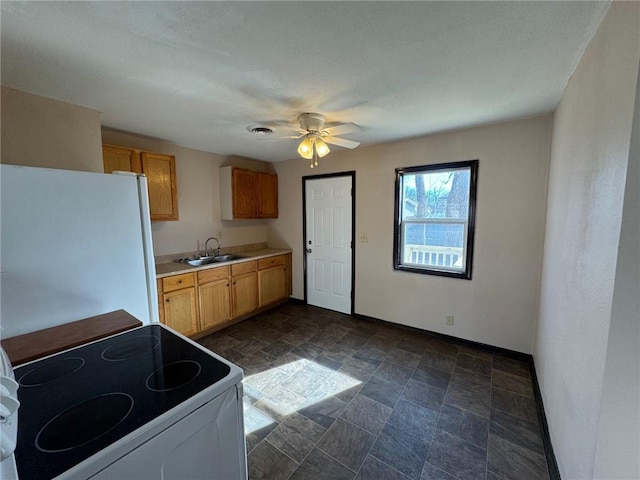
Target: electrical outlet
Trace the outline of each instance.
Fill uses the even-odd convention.
[[[446,318],[446,324],[449,325],[454,325],[454,316],[452,315],[447,315]]]
[[[358,241],[362,243],[367,243],[368,241],[368,236],[367,232],[359,232],[358,235]]]
[[[217,233],[217,237],[218,239],[222,239],[223,235],[223,231],[221,230],[220,229]]]

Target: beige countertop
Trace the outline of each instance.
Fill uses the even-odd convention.
[[[244,262],[250,260],[255,260],[293,252],[289,249],[263,248],[262,249],[238,252],[237,255],[243,257],[236,260],[220,263],[216,263],[199,266],[192,266],[185,263],[174,262],[160,263],[156,263],[156,278],[161,278],[172,275],[197,271]]]

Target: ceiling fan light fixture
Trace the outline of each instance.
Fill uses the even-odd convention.
[[[308,159],[312,159],[314,154],[314,144],[313,140],[309,137],[305,136],[299,145],[297,151],[299,155],[303,158]]]
[[[301,139],[297,151],[300,156],[305,159],[310,160],[310,167],[313,168],[318,165],[317,158],[323,158],[331,152],[328,144],[336,145],[343,148],[353,149],[360,143],[338,137],[337,135],[359,131],[359,127],[353,123],[345,124],[331,125],[325,128],[326,116],[316,113],[302,113],[297,118],[301,128],[296,130],[300,135],[296,137],[288,137]]]
[[[315,144],[316,151],[318,156],[321,158],[325,156],[329,153],[330,153],[330,150],[326,143],[325,143],[320,139],[318,139]]]

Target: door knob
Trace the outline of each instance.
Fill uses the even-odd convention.
[[[312,249],[308,248],[305,249],[307,253],[312,253]]]

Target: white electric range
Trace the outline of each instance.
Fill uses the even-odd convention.
[[[202,479],[234,480],[247,478],[246,455],[243,422],[241,369],[190,340],[161,325],[148,325],[26,364],[14,369],[20,403],[18,423],[18,436],[15,456],[19,478],[31,480],[48,479]]]

